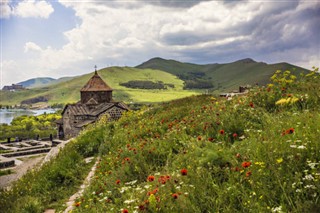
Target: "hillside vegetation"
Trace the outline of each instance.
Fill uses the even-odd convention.
[[[254,85],[257,83],[260,85],[265,85],[270,82],[270,78],[275,70],[291,70],[293,74],[297,75],[301,72],[307,73],[308,70],[286,63],[268,64],[261,62],[257,62],[251,59],[244,59],[230,63],[222,64],[211,64],[201,65],[189,63],[184,63],[172,60],[168,60],[160,58],[154,58],[137,66],[137,68],[146,69],[145,68],[162,70],[175,75],[186,82],[186,88],[210,88],[211,84],[214,90],[227,91],[234,89],[236,89],[241,85]]]
[[[269,65],[265,63],[255,61],[251,59],[246,59],[224,64],[213,64],[201,65],[189,63],[184,63],[172,60],[168,60],[160,58],[154,58],[134,68],[128,67],[111,67],[102,69],[98,72],[102,77],[114,90],[114,99],[118,101],[123,101],[127,103],[151,103],[167,101],[185,97],[196,94],[209,93],[229,92],[243,85],[254,85],[257,83],[260,85],[265,85],[270,82],[270,78],[275,70],[279,69],[284,70],[291,70],[293,74],[297,75],[301,72],[307,73],[308,70],[286,63],[273,64]],[[18,105],[25,100],[37,100],[38,97],[43,97],[48,100],[48,105],[57,104],[63,104],[77,102],[80,97],[80,90],[93,74],[89,73],[81,76],[61,78],[46,84],[40,78],[34,79],[30,79],[33,89],[14,92],[0,91],[0,105]]]
[[[73,178],[74,173],[81,178],[83,160],[85,156],[97,155],[101,156],[93,181],[82,197],[74,203],[75,212],[196,212],[318,212],[320,205],[320,148],[318,144],[320,116],[319,106],[320,102],[320,92],[318,88],[320,81],[319,74],[314,71],[298,79],[288,71],[284,72],[278,71],[272,77],[273,83],[265,87],[254,87],[248,95],[235,97],[231,100],[220,99],[207,95],[195,96],[169,102],[155,107],[129,112],[117,122],[107,123],[106,118],[102,118],[99,123],[83,131],[77,139],[69,144],[59,157],[44,168],[50,175],[41,171],[34,171],[17,183],[11,191],[0,193],[0,206],[7,212],[41,212],[48,207],[54,207],[63,211],[62,201],[72,194],[69,184],[74,191],[78,180]],[[73,161],[68,155],[78,156]]]
[[[106,83],[114,89],[113,96],[116,101],[125,101],[126,103],[135,102],[158,102],[167,101],[192,95],[199,93],[196,91],[187,91],[183,90],[183,81],[179,79],[175,76],[166,72],[157,70],[143,69],[144,70],[128,67],[110,67],[98,71],[98,73]],[[61,103],[70,103],[80,101],[80,90],[92,76],[93,72],[85,75],[78,77],[49,86],[14,92],[4,91],[0,91],[0,104],[5,105],[10,105],[19,104],[24,100],[34,98],[41,96],[45,97],[49,100],[48,104]],[[171,84],[175,87],[170,87],[166,90],[160,90],[156,89],[152,90],[136,89],[128,88],[120,85],[121,83],[125,83],[131,80],[146,80],[154,82],[162,81],[165,84]]]
[[[11,121],[10,125],[6,124],[0,124],[0,141],[6,141],[7,138],[16,137],[20,139],[34,139],[39,136],[40,140],[42,138],[49,138],[50,134],[55,135],[57,134],[56,125],[55,121],[61,118],[60,113],[54,113],[50,114],[44,114],[36,116],[31,116],[25,115],[16,117]],[[16,139],[13,138],[12,142]]]

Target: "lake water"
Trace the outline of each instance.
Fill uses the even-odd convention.
[[[35,116],[40,115],[46,113],[53,113],[57,110],[53,109],[46,109],[32,110],[14,109],[0,109],[0,123],[5,123],[10,124],[13,119],[13,118],[24,115],[33,115]]]

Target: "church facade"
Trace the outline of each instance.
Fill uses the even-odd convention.
[[[94,74],[80,91],[81,96],[81,100],[74,104],[67,104],[64,108],[62,112],[62,118],[57,121],[58,129],[58,135],[60,139],[66,139],[77,136],[82,129],[87,125],[95,122],[102,116],[107,114],[108,118],[108,121],[118,120],[122,116],[123,112],[128,111],[128,107],[122,102],[117,102],[113,101],[112,96],[113,89],[104,82],[99,75],[96,70]]]

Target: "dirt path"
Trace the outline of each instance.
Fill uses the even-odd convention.
[[[27,159],[26,159],[19,165],[12,169],[13,173],[13,174],[2,176],[0,176],[0,188],[10,187],[10,184],[15,181],[22,177],[26,172],[38,165],[40,165],[40,162],[43,160],[44,156],[38,156],[40,157],[35,157]]]

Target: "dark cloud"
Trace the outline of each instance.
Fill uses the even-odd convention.
[[[275,4],[270,6],[252,20],[233,27],[226,28],[224,34],[226,38],[238,35],[246,36],[247,39],[234,41],[223,45],[194,48],[191,50],[184,50],[180,52],[180,58],[184,58],[191,62],[197,63],[224,62],[229,62],[248,57],[267,62],[274,63],[282,61],[286,61],[294,64],[302,61],[302,58],[320,57],[320,3],[312,8],[301,9],[297,7],[297,2],[283,2],[280,4]],[[169,44],[176,44],[183,45],[195,44],[222,38],[223,33],[217,34],[213,31],[211,35],[206,35],[199,32],[196,33],[192,32],[182,32],[175,34],[168,34],[163,36],[163,41]]]
[[[139,2],[145,3],[153,5],[165,7],[182,8],[189,8],[202,2],[209,1],[211,0],[139,0]]]
[[[176,9],[183,8],[189,8],[194,6],[202,2],[210,1],[212,0],[134,0],[128,1],[118,0],[98,1],[100,0],[96,1],[92,1],[97,5],[106,6],[114,8],[124,8],[131,9],[138,8],[142,7],[146,5],[152,5],[161,7],[174,8],[178,8]]]

